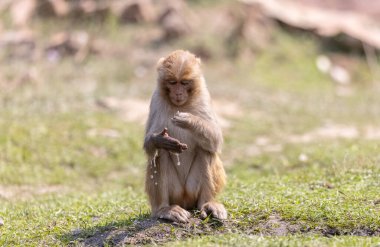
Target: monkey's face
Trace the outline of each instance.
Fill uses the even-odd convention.
[[[186,51],[179,50],[173,52],[168,56],[159,60],[157,69],[159,74],[158,79],[161,91],[161,95],[167,99],[172,104],[176,106],[182,106],[189,102],[199,90],[199,82],[202,75],[200,67],[200,59],[195,57],[196,56]]]
[[[188,102],[190,96],[191,96],[193,85],[193,81],[190,79],[184,79],[180,80],[176,79],[170,79],[166,81],[165,80],[166,89],[169,100],[170,99],[171,103],[175,105],[176,106],[181,106]]]

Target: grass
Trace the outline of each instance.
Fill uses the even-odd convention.
[[[15,61],[9,64],[3,56],[0,72],[3,83],[0,98],[0,216],[5,222],[0,228],[0,246],[75,246],[103,244],[114,245],[118,243],[157,244],[180,246],[250,245],[255,246],[375,246],[380,244],[380,174],[379,157],[380,136],[367,134],[370,128],[380,129],[380,103],[378,85],[358,82],[349,86],[353,93],[343,97],[336,93],[337,87],[328,77],[318,72],[313,62],[320,52],[317,40],[311,37],[298,38],[277,29],[275,40],[268,50],[250,61],[222,61],[213,58],[203,64],[213,98],[239,108],[238,112],[220,113],[230,126],[224,129],[225,142],[223,156],[228,176],[228,184],[219,198],[227,207],[229,218],[226,222],[196,219],[188,225],[157,224],[149,219],[149,208],[143,188],[145,158],[142,148],[144,127],[140,122],[126,120],[122,115],[129,114],[121,105],[115,110],[98,107],[98,101],[106,97],[122,100],[128,98],[147,101],[154,87],[154,62],[159,57],[148,57],[147,73],[140,78],[134,73],[135,63],[122,56],[92,56],[80,64],[75,64],[70,57],[52,64],[42,60],[34,63]],[[119,27],[111,20],[104,28],[109,42],[126,54],[134,33],[150,27],[134,27],[122,33],[117,32]],[[322,134],[316,130],[328,126],[352,127],[357,131],[354,136]],[[163,48],[156,53],[166,53],[174,47],[192,46],[196,40],[179,40]],[[37,20],[33,25],[44,33],[53,33],[54,27],[44,25]],[[364,78],[369,77],[364,59],[358,57],[358,63]],[[22,75],[30,70],[37,75],[21,83],[16,83]],[[215,37],[201,37],[202,42],[217,42]],[[222,43],[216,43],[215,51],[222,49]],[[124,39],[127,44],[125,50],[120,47]],[[303,142],[302,136],[311,137]],[[152,54],[155,50],[149,47]]]

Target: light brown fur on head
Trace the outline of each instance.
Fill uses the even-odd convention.
[[[191,103],[193,98],[197,96],[200,90],[201,85],[202,73],[200,65],[201,65],[200,59],[190,52],[182,50],[176,50],[168,55],[168,56],[159,60],[157,65],[158,79],[161,95],[165,98],[172,104],[179,106],[185,105]],[[182,85],[181,81],[188,83]],[[176,95],[180,94],[177,99]]]

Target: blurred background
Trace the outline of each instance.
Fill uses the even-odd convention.
[[[276,184],[280,175],[284,173],[298,190],[297,182],[302,181],[314,188],[333,188],[352,180],[345,175],[348,170],[359,177],[363,176],[374,185],[379,181],[374,172],[378,170],[378,150],[380,135],[380,70],[379,60],[380,38],[380,2],[368,0],[204,0],[0,0],[0,197],[3,207],[0,214],[8,220],[22,219],[17,212],[24,212],[28,205],[21,203],[31,199],[46,200],[45,207],[55,212],[60,206],[71,210],[76,205],[83,210],[95,210],[104,222],[121,216],[120,212],[146,213],[149,209],[143,190],[145,156],[142,148],[144,125],[148,112],[149,99],[156,84],[155,66],[158,59],[176,49],[187,49],[202,58],[203,70],[224,132],[225,142],[223,156],[230,182],[223,197],[229,210],[239,206],[234,200],[239,196],[247,200],[254,192],[246,191],[247,195],[236,195],[236,189],[260,184],[261,179],[267,179],[265,184]],[[82,222],[70,221],[63,228],[70,229],[76,225],[95,225],[99,223],[87,219],[88,211]],[[33,216],[45,218],[53,217],[36,206]],[[24,227],[21,221],[8,229],[8,234]],[[98,209],[82,209],[89,199]],[[10,210],[16,201],[20,211]],[[261,207],[259,202],[248,207]],[[362,189],[369,193],[370,189],[363,185]],[[274,199],[263,196],[262,201]],[[305,203],[305,214],[310,209]],[[42,223],[43,229],[49,228]],[[355,191],[360,187],[351,187]]]
[[[377,1],[341,0],[316,1],[312,0],[266,1],[255,0],[229,1],[190,1],[116,0],[112,1],[80,0],[1,0],[0,5],[0,56],[1,158],[0,181],[4,188],[0,194],[7,198],[29,190],[27,185],[41,186],[43,193],[46,185],[64,184],[82,177],[103,185],[117,181],[122,184],[134,184],[143,178],[144,156],[141,149],[144,125],[148,111],[149,98],[155,86],[155,64],[159,58],[176,49],[187,49],[202,58],[204,71],[226,138],[224,158],[228,167],[238,160],[245,160],[268,153],[282,153],[287,143],[340,138],[380,138],[379,117],[379,71],[378,50],[380,46],[380,5]],[[11,192],[7,186],[24,185]]]
[[[226,138],[224,158],[227,166],[258,156],[283,152],[287,143],[312,142],[322,139],[380,138],[379,119],[380,115],[378,50],[380,46],[380,4],[376,1],[342,0],[316,1],[312,0],[266,1],[255,0],[237,1],[163,1],[143,0],[139,1],[51,0],[1,0],[0,5],[0,64],[1,149],[0,194],[6,198],[31,190],[32,195],[37,190],[29,185],[38,186],[44,194],[46,185],[60,185],[73,181],[84,186],[91,181],[95,184],[107,185],[116,181],[122,185],[138,183],[143,178],[144,156],[141,149],[144,125],[148,111],[149,98],[155,86],[155,64],[158,59],[176,49],[187,49],[202,58],[204,71]],[[83,185],[77,178],[89,178]]]

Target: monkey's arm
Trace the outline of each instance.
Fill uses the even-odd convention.
[[[182,112],[178,112],[172,119],[173,123],[179,127],[189,129],[196,137],[198,144],[205,150],[213,153],[220,152],[221,147],[222,143],[222,135],[221,130],[217,124],[211,120],[209,121],[189,113]]]

